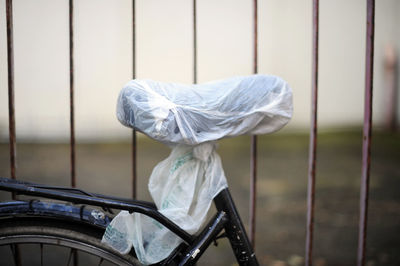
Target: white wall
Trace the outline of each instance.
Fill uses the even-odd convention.
[[[69,136],[69,115],[68,0],[14,0],[15,93],[17,137],[21,140],[66,140]],[[130,0],[75,0],[75,78],[76,134],[80,140],[129,137],[131,132],[119,124],[115,117],[115,108],[118,91],[132,76],[132,9]],[[326,128],[358,125],[362,123],[363,110],[366,13],[365,0],[320,0],[320,15],[319,124]],[[289,128],[302,130],[308,127],[310,111],[312,12],[311,0],[259,0],[259,73],[268,73],[281,76],[293,86],[295,114]],[[192,82],[192,1],[182,0],[159,1],[153,0],[137,0],[136,12],[137,38],[137,77],[187,83]],[[252,1],[238,0],[198,0],[198,82],[252,73]],[[399,24],[400,2],[396,0],[376,1],[376,24],[374,98],[374,120],[378,124],[382,121],[384,104],[383,55],[384,46],[392,41],[400,52],[400,39]],[[0,140],[6,141],[8,137],[8,118],[6,40],[5,0],[0,1]]]

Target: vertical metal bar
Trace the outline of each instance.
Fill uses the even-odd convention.
[[[370,174],[371,147],[372,111],[373,78],[374,41],[375,0],[367,0],[367,22],[366,45],[365,96],[364,111],[363,143],[362,167],[362,171],[360,195],[360,216],[359,227],[358,250],[357,265],[360,266],[365,264],[365,257],[366,241],[367,227],[368,205],[369,178]]]
[[[137,190],[137,137],[136,130],[133,130],[132,135],[132,198],[136,200],[137,194],[136,195]],[[132,0],[132,54],[132,76],[134,80],[136,77],[136,36],[135,5],[135,0]]]
[[[135,199],[136,199],[137,195],[137,154],[137,137],[136,130],[133,130],[132,133],[132,151],[131,149],[132,155],[132,198]]]
[[[133,55],[132,62],[132,74],[133,78],[136,78],[136,10],[135,12],[136,7],[135,0],[132,0],[132,39],[133,37],[132,46],[132,57]]]
[[[71,169],[70,167],[71,173],[71,186],[74,187],[76,186],[76,179],[75,156],[75,138],[74,115],[74,59],[73,54],[74,50],[73,33],[73,0],[69,0],[69,49],[70,77],[70,117],[70,157]]]
[[[193,0],[193,83],[196,84],[197,82],[197,7],[196,0]]]
[[[259,0],[253,0],[253,38],[254,36],[253,45],[253,73],[256,74],[258,73],[258,3],[257,1]]]
[[[13,42],[13,13],[12,0],[6,0],[6,9],[7,31],[7,52],[8,74],[8,87],[9,121],[9,141],[10,155],[10,159],[11,179],[17,179],[16,168],[16,134],[15,121],[14,88],[14,65]],[[12,193],[12,198],[16,199],[15,193]]]
[[[398,95],[398,60],[396,51],[393,45],[391,44],[385,47],[384,59],[385,63],[384,73],[385,87],[385,97],[386,103],[384,124],[385,126],[385,130],[392,132],[396,132],[397,126]]]
[[[73,0],[69,0],[69,27],[70,61],[70,131],[71,129],[70,138],[71,160],[71,187],[76,187],[76,169],[75,158],[76,160],[75,153],[75,141],[74,104],[74,59],[73,55],[74,49],[73,21],[74,15],[73,11],[74,11]],[[78,266],[79,260],[77,250],[74,249],[73,256],[73,265]]]
[[[256,216],[256,196],[257,162],[257,136],[253,135],[251,137],[251,155],[250,170],[251,174],[250,187],[250,215],[249,213],[250,219],[249,225],[250,237],[250,241],[254,250],[255,246]]]
[[[257,136],[253,135],[251,137],[251,153],[250,170],[251,174],[250,187],[250,212],[249,216],[250,220],[249,223],[250,241],[254,249],[255,247],[255,242],[256,220],[256,194],[257,165]],[[253,19],[253,27],[254,33],[253,31],[254,36],[253,45],[254,45],[253,50],[253,73],[257,75],[258,69],[258,13],[257,0],[253,0],[253,12],[254,10]]]
[[[318,96],[318,68],[319,42],[319,0],[313,0],[313,31],[312,66],[312,100],[311,121],[311,125],[309,147],[308,181],[307,202],[307,219],[306,244],[305,265],[309,266],[312,265],[313,234],[314,224],[314,214],[315,192],[316,165],[317,135],[317,118]]]

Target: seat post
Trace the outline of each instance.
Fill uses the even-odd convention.
[[[214,202],[218,211],[223,211],[226,213],[229,220],[225,225],[225,231],[233,250],[238,262],[242,265],[259,265],[256,257],[247,235],[244,227],[238,212],[232,198],[228,188],[224,188],[214,199]]]

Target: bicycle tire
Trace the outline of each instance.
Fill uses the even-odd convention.
[[[135,257],[130,253],[126,255],[121,255],[105,245],[101,241],[103,230],[82,224],[62,221],[62,220],[45,217],[35,218],[19,218],[11,218],[1,219],[0,228],[0,246],[9,245],[12,250],[13,245],[26,244],[52,245],[61,246],[71,250],[73,249],[93,255],[100,258],[99,266],[104,261],[108,261],[116,265],[141,265]]]

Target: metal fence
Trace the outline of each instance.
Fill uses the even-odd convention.
[[[375,0],[367,0],[367,9],[366,22],[367,26],[366,39],[365,86],[364,118],[362,156],[362,170],[360,194],[360,211],[357,265],[365,265],[365,259],[367,224],[369,179],[370,171],[371,145],[372,111],[373,70],[374,42]],[[307,207],[307,229],[305,249],[305,265],[312,265],[314,214],[316,169],[317,133],[318,77],[318,60],[319,50],[318,46],[319,28],[319,0],[313,0],[312,83],[311,127],[310,132]],[[8,86],[9,116],[9,138],[11,178],[17,179],[16,164],[16,139],[14,93],[14,65],[12,0],[6,0],[7,42]],[[75,187],[76,183],[74,111],[74,13],[73,0],[69,0],[69,44],[70,120],[70,158],[71,186]],[[250,151],[250,174],[251,178],[250,187],[250,208],[249,235],[254,247],[256,227],[255,220],[256,198],[257,162],[257,137],[252,135]],[[253,74],[258,72],[258,13],[257,0],[253,0],[254,11],[253,16],[253,47],[254,51],[253,58]],[[193,83],[197,83],[197,45],[196,0],[193,1]],[[137,163],[137,150],[136,131],[132,132],[132,197],[136,198]],[[136,47],[135,0],[132,0],[132,20],[133,54],[132,63],[133,69],[132,78],[136,77]]]

